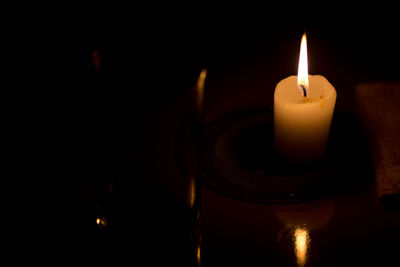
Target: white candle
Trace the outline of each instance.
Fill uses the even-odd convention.
[[[307,51],[305,33],[302,39],[300,52],[298,76],[291,76],[279,82],[276,87],[274,97],[274,127],[275,147],[278,155],[290,161],[297,162],[309,162],[321,158],[325,152],[328,139],[331,122],[336,100],[336,92],[334,87],[329,83],[327,79],[320,75],[308,75],[307,64]]]

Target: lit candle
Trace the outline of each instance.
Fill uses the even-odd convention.
[[[278,155],[290,161],[297,162],[309,162],[319,159],[324,155],[328,139],[331,122],[336,100],[336,93],[335,89],[326,78],[320,75],[308,75],[306,34],[304,34],[301,42],[298,72],[298,76],[291,76],[280,81],[276,87],[274,97],[274,127],[275,147]]]

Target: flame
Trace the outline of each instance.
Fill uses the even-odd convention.
[[[302,37],[300,49],[299,63],[298,68],[298,76],[297,84],[299,89],[303,95],[307,97],[309,88],[308,71],[307,52],[307,45],[306,34],[304,33]]]

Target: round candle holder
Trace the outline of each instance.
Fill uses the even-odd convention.
[[[298,164],[285,161],[278,157],[274,148],[273,125],[273,114],[272,109],[234,113],[228,115],[216,121],[207,127],[205,131],[205,143],[206,147],[205,156],[204,180],[207,185],[216,191],[240,200],[264,203],[290,203],[315,199],[324,195],[328,190],[331,179],[335,172],[335,157],[328,153],[325,157],[315,162]]]

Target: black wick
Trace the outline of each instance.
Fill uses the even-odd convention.
[[[300,85],[300,87],[301,87],[303,91],[304,97],[307,97],[307,94],[306,89],[304,85]]]

